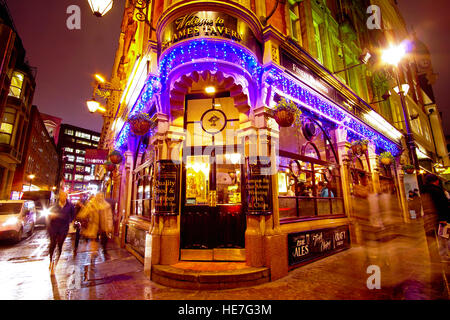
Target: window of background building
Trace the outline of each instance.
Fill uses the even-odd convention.
[[[67,155],[66,158],[67,156],[67,161],[70,162],[74,162],[75,158],[73,155]]]
[[[85,162],[85,158],[83,157],[76,157],[76,162],[79,163],[84,163]]]
[[[13,108],[6,108],[4,113],[3,115],[2,122],[0,128],[0,143],[10,144],[16,117],[16,110]]]
[[[98,142],[100,139],[100,137],[96,136],[92,136],[92,141]]]
[[[24,76],[22,73],[18,72],[14,72],[11,81],[11,83],[9,92],[9,96],[12,96],[20,99],[23,87],[24,77]]]
[[[66,146],[64,150],[67,152],[73,153],[73,148],[67,147]]]
[[[65,167],[66,170],[73,170],[74,169],[74,165],[72,164],[66,164]]]
[[[74,132],[73,134],[73,130],[65,129],[64,133],[67,135],[73,136]]]
[[[83,132],[76,131],[75,136],[78,137],[79,137],[90,140],[91,139],[91,135]]]
[[[318,24],[314,19],[313,23],[314,31],[314,40],[316,48],[316,54],[317,52],[316,58],[319,62],[323,64],[323,57],[322,42],[321,38],[319,22]]]
[[[83,150],[76,149],[76,154],[79,154],[83,155],[87,152],[84,150]]]
[[[294,0],[293,4],[290,0],[289,2],[289,18],[288,16],[289,22],[289,28],[290,34],[293,39],[297,41],[299,40],[299,14],[298,5]]]

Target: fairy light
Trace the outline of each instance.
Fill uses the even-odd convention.
[[[349,141],[364,138],[374,142],[377,153],[389,151],[394,155],[400,154],[400,147],[342,108],[304,86],[300,82],[285,74],[281,68],[271,65],[263,68],[259,63],[255,55],[248,50],[230,41],[213,39],[194,39],[181,42],[164,51],[160,59],[158,75],[150,74],[147,78],[143,89],[135,104],[129,114],[139,113],[149,108],[149,104],[155,94],[165,92],[168,87],[169,75],[176,68],[191,62],[194,70],[199,70],[199,65],[213,72],[217,72],[224,64],[240,66],[258,85],[266,84],[284,96],[291,97],[295,103],[307,109],[317,116],[325,118],[334,123],[347,129]],[[123,149],[130,134],[129,124],[125,124],[118,135],[115,146]]]

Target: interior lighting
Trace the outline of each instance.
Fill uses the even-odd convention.
[[[410,87],[408,84],[402,84],[401,87],[402,91],[404,95],[407,95],[408,92]],[[393,88],[396,93],[399,94],[400,92],[399,86],[397,86]]]
[[[216,91],[215,87],[211,86],[209,86],[205,88],[205,92],[209,94],[212,94],[216,92]]]

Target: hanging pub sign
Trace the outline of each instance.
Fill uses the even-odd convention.
[[[291,266],[317,259],[342,250],[350,248],[350,244],[349,229],[348,225],[338,227],[322,229],[288,234],[288,243],[289,265]]]
[[[246,159],[247,165],[246,191],[247,197],[247,214],[264,215],[272,214],[272,198],[271,177],[270,173],[271,169],[270,157],[258,157],[258,160],[253,161],[248,158]]]
[[[155,179],[155,214],[172,215],[178,214],[178,190],[179,164],[174,163],[172,160],[160,160],[156,162]]]
[[[85,164],[95,164],[93,165],[99,164],[103,164],[108,161],[109,150],[97,149],[86,149],[85,152]]]
[[[253,33],[248,25],[242,20],[227,14],[221,12],[207,11],[199,11],[185,14],[172,20],[163,30],[161,34],[161,47],[163,51],[172,45],[180,41],[191,38],[208,37],[227,39],[245,45],[251,49],[255,49],[256,40]]]

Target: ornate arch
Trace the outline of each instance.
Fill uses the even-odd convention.
[[[172,117],[176,117],[181,116],[184,112],[185,97],[191,87],[202,80],[211,82],[224,89],[225,90],[230,92],[230,97],[234,99],[234,105],[241,113],[247,113],[250,108],[248,88],[247,80],[243,77],[238,77],[232,74],[228,74],[224,72],[220,71],[211,72],[210,70],[205,70],[201,71],[195,71],[185,74],[184,74],[171,84],[169,91],[169,99],[170,109],[169,111]]]

